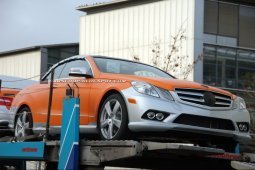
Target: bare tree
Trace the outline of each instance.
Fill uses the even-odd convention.
[[[183,41],[187,39],[186,35],[185,34],[185,30],[181,28],[182,29],[179,29],[176,35],[171,37],[170,43],[168,46],[168,53],[164,56],[162,56],[161,51],[161,42],[159,39],[155,38],[152,44],[152,65],[160,68],[167,72],[168,72],[175,75],[179,70],[179,74],[178,78],[185,79],[187,79],[190,74],[194,69],[195,65],[200,61],[203,60],[203,55],[201,54],[197,57],[191,62],[189,64],[189,56],[180,54],[180,52],[183,46]]]
[[[135,52],[133,47],[131,47],[130,50],[131,55],[133,60],[136,61],[140,61],[140,58],[139,57]]]

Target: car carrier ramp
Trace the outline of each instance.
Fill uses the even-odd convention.
[[[225,153],[225,151],[221,149],[205,147],[196,146],[192,144],[178,143],[168,143],[145,141],[124,140],[114,141],[96,141],[82,140],[80,143],[80,165],[99,165],[107,162],[130,158],[135,157],[141,157],[145,155],[150,153],[157,154],[157,156],[162,156],[168,154],[180,155],[187,156],[199,156],[201,157],[215,155],[221,155]],[[48,149],[47,161],[57,162],[59,158],[58,159],[59,145],[59,141],[52,141],[46,143],[46,149]]]

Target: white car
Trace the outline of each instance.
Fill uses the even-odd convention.
[[[0,128],[1,130],[0,132],[6,130],[8,130],[8,127],[10,119],[10,115],[9,110],[11,106],[13,99],[15,96],[19,91],[18,89],[2,88],[1,87],[0,96]]]
[[[0,130],[1,129],[8,127],[10,117],[9,112],[9,111],[6,106],[2,105],[0,105]],[[1,104],[2,100],[1,98],[0,100],[0,104]]]
[[[0,134],[6,130],[8,131],[9,127],[8,127],[10,119],[10,115],[9,110],[12,103],[13,99],[18,92],[22,89],[26,87],[35,83],[36,81],[24,79],[25,78],[21,78],[10,76],[0,75],[0,80],[2,80],[0,87],[0,130],[1,128]]]

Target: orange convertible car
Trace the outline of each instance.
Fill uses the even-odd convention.
[[[180,133],[185,132],[210,135],[221,136],[237,139],[240,138],[249,138],[249,128],[250,118],[243,99],[228,92],[220,89],[193,82],[178,80],[167,73],[155,67],[137,62],[113,58],[97,56],[75,56],[64,60],[54,65],[43,77],[40,84],[33,85],[21,91],[15,98],[12,105],[11,110],[13,116],[10,125],[14,130],[16,136],[23,136],[40,131],[45,129],[49,91],[49,80],[51,75],[51,71],[54,70],[54,81],[53,100],[51,114],[50,131],[58,133],[61,125],[62,107],[63,100],[68,81],[71,86],[73,80],[79,86],[81,106],[80,107],[80,129],[81,133],[99,133],[102,139],[121,139],[126,135],[127,131],[136,132],[162,132],[162,134],[172,131]]]

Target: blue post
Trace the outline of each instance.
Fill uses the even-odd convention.
[[[61,170],[71,170],[78,169],[79,165],[79,120],[80,106],[80,102],[79,98],[68,98],[64,100],[63,108],[61,133],[60,148],[59,156],[58,169]]]
[[[240,143],[236,144],[235,152],[236,154],[240,154],[240,144],[238,144]]]

